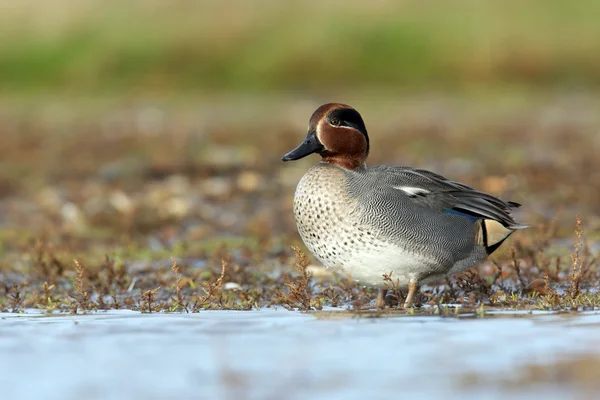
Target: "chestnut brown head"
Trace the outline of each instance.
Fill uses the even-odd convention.
[[[283,161],[297,160],[314,153],[321,155],[323,161],[335,164],[348,169],[355,169],[363,167],[369,151],[369,140],[366,128],[361,116],[356,110],[346,104],[331,103],[320,106],[312,115],[309,122],[308,132],[305,139],[299,146],[282,157]]]

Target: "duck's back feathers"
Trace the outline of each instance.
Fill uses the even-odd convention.
[[[378,166],[366,169],[366,173],[377,177],[380,183],[394,190],[386,190],[388,196],[406,196],[416,205],[441,212],[455,211],[476,218],[497,221],[504,227],[511,230],[521,229],[527,227],[516,222],[511,214],[511,209],[521,207],[517,202],[505,201],[461,183],[449,180],[438,174],[426,170],[407,167]]]

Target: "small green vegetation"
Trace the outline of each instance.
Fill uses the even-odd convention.
[[[284,263],[277,272],[260,264],[247,264],[248,259],[259,260],[269,253],[270,249],[230,248],[222,246],[211,256],[204,259],[205,265],[200,268],[184,262],[171,261],[141,268],[132,268],[135,263],[119,263],[107,256],[98,262],[84,265],[80,260],[62,260],[45,246],[38,246],[31,258],[31,269],[26,276],[19,273],[9,274],[0,293],[0,311],[17,313],[29,308],[78,313],[101,310],[126,308],[146,313],[159,312],[200,312],[204,310],[249,310],[264,307],[282,307],[289,310],[322,310],[324,306],[347,308],[353,315],[386,316],[418,313],[451,317],[469,312],[483,318],[488,310],[504,309],[521,310],[533,310],[538,309],[560,311],[600,309],[599,278],[596,260],[582,240],[583,230],[579,216],[576,222],[574,251],[571,255],[571,264],[566,266],[561,261],[560,256],[539,265],[534,264],[534,257],[543,258],[546,249],[536,244],[535,250],[521,247],[522,257],[513,246],[510,259],[502,263],[494,262],[447,281],[443,289],[426,289],[420,293],[416,309],[399,311],[398,305],[406,294],[399,290],[389,275],[391,308],[371,314],[362,314],[363,310],[373,309],[370,303],[376,292],[359,287],[341,276],[329,273],[314,279],[309,271],[309,259],[299,247],[293,247],[293,257],[287,250],[278,257]]]

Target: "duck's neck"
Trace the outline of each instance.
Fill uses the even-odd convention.
[[[335,156],[326,156],[328,157],[323,157],[323,161],[327,163],[333,164],[349,170],[361,170],[366,168],[365,159],[366,158]]]

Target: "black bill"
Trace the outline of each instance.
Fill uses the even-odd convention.
[[[282,161],[288,161],[297,160],[307,156],[314,153],[319,153],[325,148],[319,141],[316,136],[316,132],[312,132],[308,132],[306,137],[302,143],[297,147],[293,150],[289,152],[282,157]]]

